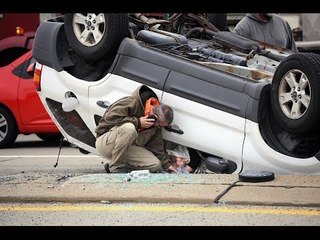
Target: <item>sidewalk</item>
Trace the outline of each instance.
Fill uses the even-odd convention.
[[[106,202],[104,203],[121,202],[160,203],[186,203],[254,205],[291,206],[320,207],[320,176],[292,176],[276,175],[274,181],[256,183],[240,182],[237,174],[151,174],[150,178],[140,179],[132,179],[128,181],[127,174],[91,174],[75,176],[67,175],[58,176],[44,173],[32,174],[23,173],[18,175],[0,176],[0,202],[30,202],[34,201],[43,202]],[[223,194],[228,188],[231,188],[224,195]],[[233,187],[229,186],[237,182]]]

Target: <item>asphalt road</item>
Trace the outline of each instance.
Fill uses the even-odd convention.
[[[12,149],[0,149],[0,226],[320,226],[320,214],[319,203],[320,195],[318,178],[300,178],[292,180],[285,177],[279,177],[273,182],[258,185],[246,184],[234,188],[215,205],[212,200],[237,179],[238,176],[213,174],[180,176],[170,174],[153,176],[143,182],[136,180],[129,182],[123,180],[125,176],[114,174],[106,174],[103,167],[104,159],[92,154],[85,155],[65,142],[59,151],[59,145],[45,143],[34,135],[26,136],[21,135]],[[60,153],[58,165],[54,167]]]
[[[65,141],[59,151],[59,143],[48,143],[41,140],[36,135],[32,134],[33,135],[19,135],[17,140],[12,148],[2,149],[0,151],[0,175],[36,172],[49,173],[57,173],[55,174],[63,173],[67,174],[92,173],[104,173],[104,163],[105,159],[99,157],[93,154],[83,154],[76,148],[72,147],[67,143]],[[58,160],[58,164],[55,168],[55,166]]]

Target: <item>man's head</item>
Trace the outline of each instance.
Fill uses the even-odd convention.
[[[180,145],[179,144],[176,148],[172,149],[167,149],[167,153],[169,157],[174,161],[172,162],[179,161],[181,163],[188,164],[190,161],[190,157],[189,152],[187,148],[187,147]]]
[[[158,121],[156,121],[159,127],[162,127],[170,125],[172,123],[174,116],[174,114],[172,108],[167,105],[163,104],[159,104],[161,105],[155,106],[153,107],[152,111],[155,116],[156,114],[157,120]]]

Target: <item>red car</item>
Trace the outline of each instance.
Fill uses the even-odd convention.
[[[33,44],[34,33],[27,33],[22,36],[16,36],[7,38],[0,41],[0,129],[0,148],[11,147],[19,134],[31,134],[35,133],[38,137],[46,141],[58,141],[61,137],[60,131],[54,123],[42,104],[34,86],[33,79],[33,75],[35,59],[33,58],[31,49]]]

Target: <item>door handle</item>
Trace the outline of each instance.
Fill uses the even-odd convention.
[[[102,101],[100,100],[96,102],[98,106],[105,108],[108,108],[110,105],[111,104],[107,101]]]

